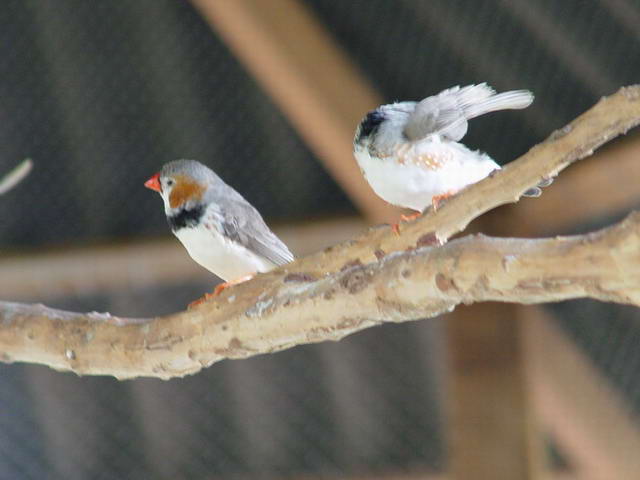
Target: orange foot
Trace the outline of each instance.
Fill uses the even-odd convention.
[[[422,213],[423,212],[415,212],[415,213],[408,215],[402,214],[400,217],[401,220],[405,222],[413,221],[414,220],[419,217]]]
[[[434,212],[437,211],[438,208],[441,202],[446,199],[456,194],[458,192],[453,190],[450,190],[442,194],[432,197],[432,208]]]
[[[415,212],[415,213],[408,215],[402,214],[400,217],[400,221],[403,222],[407,222],[412,221],[419,217],[422,213],[423,212]],[[391,228],[394,233],[399,236],[400,234],[400,230],[399,223],[391,224]]]
[[[255,275],[247,275],[236,279],[232,280],[228,282],[224,282],[217,285],[212,293],[205,293],[202,297],[197,299],[190,303],[187,308],[190,309],[205,302],[211,298],[218,296],[225,289],[237,284],[250,280]]]

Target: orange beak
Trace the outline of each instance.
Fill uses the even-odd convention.
[[[160,174],[156,172],[156,174],[149,178],[144,184],[145,187],[160,193],[161,191],[161,187],[159,179]]]

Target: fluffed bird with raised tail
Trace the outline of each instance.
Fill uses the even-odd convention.
[[[146,181],[144,185],[160,194],[164,203],[165,214],[172,232],[182,243],[191,257],[202,266],[226,282],[216,287],[214,295],[228,286],[247,280],[257,273],[266,272],[276,267],[293,261],[294,257],[287,247],[269,228],[258,211],[236,191],[205,165],[193,160],[177,160],[165,164],[161,170]]]
[[[498,94],[485,83],[462,87],[456,86],[417,102],[410,101],[383,105],[368,113],[358,126],[354,140],[354,155],[364,176],[377,195],[394,205],[415,210],[420,214],[431,204],[435,210],[441,200],[486,177],[500,166],[485,153],[471,150],[459,142],[467,132],[468,120],[493,111],[526,108],[532,103],[534,96],[529,90],[510,91]],[[537,187],[526,192],[527,196],[537,196],[541,193]]]

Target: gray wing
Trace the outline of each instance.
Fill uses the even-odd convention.
[[[241,197],[240,199],[232,198],[227,198],[225,202],[225,210],[222,214],[222,228],[225,234],[233,240],[241,244],[254,253],[279,266],[293,261],[294,257],[287,247],[269,228],[265,223],[260,214],[254,207]]]
[[[496,95],[495,91],[485,83],[475,85],[471,85],[464,87],[455,87],[445,90],[439,94],[425,99],[418,103],[413,111],[409,116],[403,132],[410,140],[418,140],[435,133],[455,141],[461,140],[467,132],[469,119],[494,111],[506,109],[519,109],[528,107],[534,99],[530,91],[522,90],[510,91]]]
[[[453,92],[449,89],[436,96],[428,97],[417,104],[414,110],[409,116],[403,131],[406,136],[411,140],[419,140],[431,134],[439,133],[454,140],[459,140],[466,134],[467,128],[467,122],[462,109],[458,104],[457,95],[459,89]]]

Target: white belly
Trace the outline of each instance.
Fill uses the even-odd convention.
[[[267,272],[276,266],[266,259],[255,254],[243,246],[225,239],[214,229],[207,229],[203,225],[193,228],[183,228],[174,233],[185,247],[191,257],[199,264],[225,281],[233,280],[259,272]]]
[[[422,211],[431,204],[432,198],[452,191],[456,192],[467,186],[484,178],[492,171],[500,168],[492,159],[485,154],[469,150],[457,142],[423,140],[409,144],[404,148],[399,149],[395,157],[387,157],[383,159],[371,157],[366,149],[356,150],[356,158],[365,177],[372,188],[379,196],[389,203],[406,208]]]

